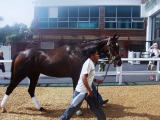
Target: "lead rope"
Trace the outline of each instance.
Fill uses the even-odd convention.
[[[109,64],[107,68],[106,73],[102,81],[102,83],[105,79],[107,75],[110,65],[110,64],[112,64],[115,59],[114,60],[113,59],[111,63],[109,63]],[[99,82],[97,85],[97,105],[98,103],[98,90]]]

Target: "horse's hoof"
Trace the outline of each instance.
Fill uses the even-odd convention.
[[[6,113],[7,112],[5,108],[2,108],[1,114],[2,113]]]
[[[47,112],[46,111],[45,109],[41,107],[39,110],[39,111],[43,112]]]

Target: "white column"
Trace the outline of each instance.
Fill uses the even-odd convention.
[[[120,81],[119,80],[119,78],[120,74],[119,76],[120,71],[120,67],[116,67],[116,82]]]
[[[120,70],[119,81],[119,85],[122,85],[122,64],[119,69]]]
[[[149,15],[147,22],[146,36],[146,40],[149,41],[151,41],[152,37],[151,39],[152,27],[152,20],[150,16]],[[146,42],[146,52],[151,45],[150,44],[150,43]]]
[[[157,61],[157,65],[156,74],[156,81],[159,81],[159,61]]]

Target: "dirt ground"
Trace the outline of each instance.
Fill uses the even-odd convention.
[[[103,105],[103,109],[107,117],[107,120],[160,120],[160,85],[147,85],[145,86],[105,86],[99,87],[99,91],[103,97],[105,99],[109,99],[109,102],[105,105]],[[17,87],[9,97],[6,105],[7,113],[0,113],[0,120],[58,120],[59,118],[68,106],[70,103],[72,96],[73,90],[72,92],[72,87],[37,87],[36,90],[35,94],[37,99],[43,108],[44,107],[47,111],[45,112],[41,112],[36,109],[27,91],[29,87]],[[94,114],[89,110],[89,113],[88,111],[86,102],[84,101],[82,105],[82,108],[83,116],[78,116],[74,115],[71,120],[97,120]],[[2,101],[6,88],[7,87],[0,87],[0,101]]]

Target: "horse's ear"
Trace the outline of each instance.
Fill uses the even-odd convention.
[[[117,39],[121,36],[119,34],[118,37],[115,38],[115,40],[119,40]]]
[[[113,37],[114,40],[117,35],[117,32]]]

